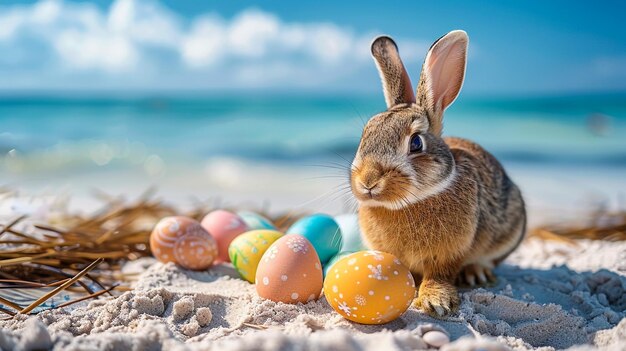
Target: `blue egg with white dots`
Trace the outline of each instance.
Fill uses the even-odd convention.
[[[249,230],[277,230],[276,226],[268,219],[256,213],[247,211],[240,211],[236,213],[244,222],[248,226]]]
[[[335,255],[339,252],[342,244],[342,235],[339,226],[335,220],[330,216],[322,214],[316,214],[300,219],[288,229],[287,234],[300,234],[309,240],[315,249],[319,257],[322,264],[326,263]]]

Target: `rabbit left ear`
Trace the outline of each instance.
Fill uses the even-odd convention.
[[[428,112],[431,132],[440,135],[443,128],[443,114],[445,110],[458,96],[464,80],[467,59],[468,37],[465,31],[455,30],[442,37],[432,45],[427,55],[423,66],[417,93],[420,105],[426,108]]]
[[[415,103],[415,97],[411,83],[408,75],[400,57],[396,43],[390,37],[382,36],[375,39],[371,46],[372,55],[375,60],[382,82],[387,108],[403,103]]]

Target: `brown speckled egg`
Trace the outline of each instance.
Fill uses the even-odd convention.
[[[153,231],[150,238],[150,245],[153,255],[160,261],[164,263],[173,262],[185,268],[195,270],[202,270],[211,266],[217,256],[217,245],[214,238],[196,221],[190,218],[179,216],[165,217],[158,222]]]
[[[321,264],[318,255],[310,242],[303,236],[296,234],[290,234],[282,237],[272,244],[263,256],[258,266],[256,274],[256,289],[259,296],[273,301],[289,303],[306,302],[319,299],[323,284],[323,276]]]
[[[234,239],[241,234],[248,231],[248,227],[241,217],[231,212],[223,210],[215,210],[206,215],[201,222],[202,227],[207,230],[216,241],[218,246],[218,255],[217,262],[230,262],[228,251],[229,246]]]

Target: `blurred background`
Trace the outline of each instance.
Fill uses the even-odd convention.
[[[435,2],[401,1],[390,4],[343,1],[289,2],[137,0],[95,1],[48,0],[34,1],[1,0],[0,9],[0,186],[25,194],[8,206],[34,212],[50,197],[67,196],[75,209],[88,209],[96,203],[91,193],[96,189],[110,194],[134,196],[155,185],[163,199],[182,206],[194,199],[216,201],[223,205],[261,207],[271,211],[310,210],[335,214],[355,210],[347,189],[347,167],[355,152],[365,120],[386,108],[378,76],[368,48],[374,36],[385,33],[396,38],[406,66],[416,86],[425,53],[432,42],[452,29],[465,29],[471,38],[466,81],[461,95],[446,113],[445,134],[473,138],[498,157],[525,193],[533,220],[549,220],[566,212],[572,214],[599,206],[621,207],[626,189],[626,32],[623,28],[626,6],[617,0],[593,4],[567,1]]]

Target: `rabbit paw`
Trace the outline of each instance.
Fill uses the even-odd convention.
[[[418,297],[413,302],[413,306],[436,318],[443,317],[449,314],[457,311],[460,301],[458,293],[455,287],[451,284],[446,282],[430,281],[425,280],[420,286]]]
[[[473,263],[465,266],[461,271],[459,278],[459,282],[463,285],[467,285],[473,287],[495,282],[496,279],[492,271],[493,265],[486,263]]]

